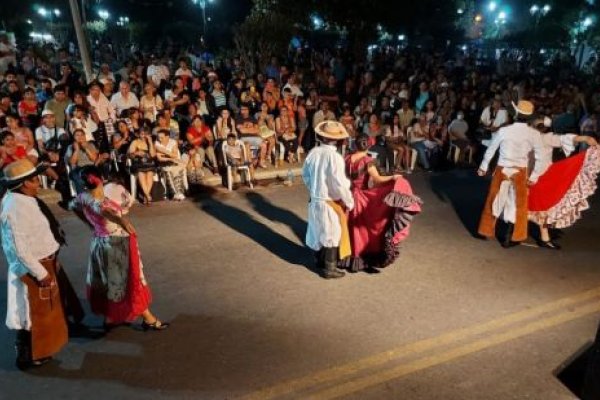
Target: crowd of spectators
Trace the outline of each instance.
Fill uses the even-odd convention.
[[[54,186],[69,198],[69,185],[81,190],[76,170],[89,164],[101,165],[107,174],[121,174],[126,183],[131,175],[136,176],[140,202],[151,204],[155,183],[162,182],[170,199],[182,200],[189,185],[202,182],[206,177],[223,173],[227,165],[248,166],[253,180],[255,169],[296,166],[316,143],[313,128],[325,119],[343,122],[351,136],[343,151],[352,152],[354,137],[362,131],[370,136],[370,150],[383,173],[412,172],[416,167],[428,171],[449,166],[449,154],[454,150],[453,164],[473,164],[486,139],[512,119],[512,103],[524,98],[533,101],[539,114],[552,117],[555,133],[577,132],[597,136],[600,93],[594,79],[586,79],[569,55],[559,54],[532,67],[533,60],[525,55],[511,61],[512,53],[482,61],[478,54],[461,51],[434,53],[416,49],[384,49],[359,60],[341,51],[294,50],[287,55],[273,56],[269,64],[254,73],[237,56],[210,63],[188,51],[170,51],[132,52],[127,59],[99,64],[92,82],[86,82],[67,48],[8,48],[0,56],[14,60],[0,64],[0,168],[24,156],[35,162],[46,161],[52,166],[47,173],[48,185]]]

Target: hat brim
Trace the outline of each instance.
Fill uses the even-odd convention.
[[[349,137],[349,135],[346,131],[334,132],[336,133],[328,132],[323,130],[323,124],[321,124],[316,127],[315,128],[315,133],[319,136],[328,139],[337,140],[341,140],[345,139]]]
[[[0,184],[9,190],[17,187],[27,180],[44,173],[49,167],[47,164],[41,163],[36,166],[35,169],[30,172],[26,175],[20,177],[16,179],[10,179],[6,177],[2,177],[0,180]]]
[[[526,116],[530,116],[534,114],[534,110],[532,110],[526,111],[519,108],[518,105],[513,102],[511,102],[514,109],[518,114]]]

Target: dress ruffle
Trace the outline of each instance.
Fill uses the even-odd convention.
[[[529,211],[529,218],[530,220],[540,225],[548,225],[551,227],[560,229],[568,227],[572,225],[581,218],[581,213],[589,208],[588,198],[593,195],[597,188],[597,178],[600,171],[600,150],[595,146],[590,148],[586,152],[585,159],[580,171],[575,178],[567,191],[557,204],[544,211]]]

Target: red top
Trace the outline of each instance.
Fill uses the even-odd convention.
[[[38,110],[37,109],[37,101],[32,104],[28,104],[28,103],[24,101],[20,101],[18,105],[18,111],[21,116],[27,116],[33,114],[37,115]]]
[[[205,125],[203,125],[200,131],[195,126],[190,126],[187,131],[188,139],[193,146],[197,147],[201,146],[206,143],[210,143],[212,135],[211,130]]]

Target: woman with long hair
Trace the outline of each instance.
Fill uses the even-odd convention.
[[[88,299],[93,313],[103,315],[105,330],[120,324],[132,322],[142,316],[142,329],[147,330],[165,330],[170,324],[161,322],[150,310],[151,292],[143,273],[143,267],[138,246],[136,230],[126,216],[123,205],[106,196],[101,172],[96,166],[81,168],[80,175],[86,189],[74,199],[70,206],[84,222],[92,228],[94,233],[91,245],[86,282]]]
[[[375,164],[375,160],[368,155],[367,150],[369,146],[369,136],[362,134],[357,137],[356,144],[357,151],[346,157],[346,170],[351,182],[351,189],[354,200],[354,208],[349,212],[348,221],[352,250],[352,255],[340,263],[351,272],[363,271],[373,273],[393,263],[398,256],[400,243],[407,238],[413,217],[421,211],[421,200],[413,194],[410,184],[400,175],[382,177],[379,173]]]
[[[154,176],[156,169],[156,152],[152,140],[149,126],[144,126],[139,132],[136,137],[131,143],[128,150],[128,154],[131,159],[132,167],[132,172],[136,174],[141,188],[143,199],[143,203],[148,206],[152,203],[151,192],[154,180]]]

